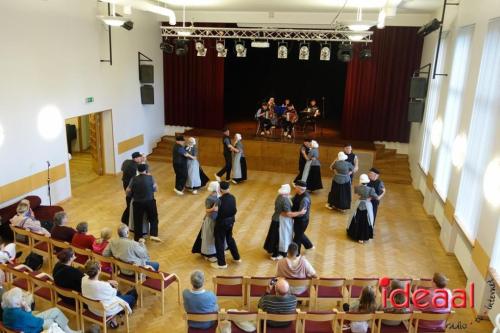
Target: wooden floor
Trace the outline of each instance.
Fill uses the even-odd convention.
[[[313,205],[310,224],[307,233],[317,248],[306,254],[320,276],[363,277],[431,277],[435,271],[444,272],[450,279],[450,287],[465,287],[466,279],[455,256],[447,256],[439,242],[439,229],[437,223],[426,215],[422,207],[420,195],[408,184],[386,183],[388,193],[380,205],[374,239],[364,246],[351,241],[346,237],[347,216],[324,208],[332,178],[325,171],[323,182],[325,189],[312,196]],[[173,173],[171,165],[152,161],[152,168],[160,190],[156,197],[160,221],[160,236],[165,243],[148,243],[151,257],[160,262],[162,270],[177,273],[185,287],[189,287],[189,273],[195,269],[204,269],[208,281],[215,275],[274,275],[276,263],[271,261],[262,247],[273,210],[273,203],[280,184],[291,182],[294,175],[259,171],[249,171],[249,179],[246,183],[232,186],[231,191],[237,198],[238,212],[235,227],[235,236],[243,261],[239,264],[233,264],[228,259],[229,267],[225,272],[212,269],[200,256],[191,254],[191,247],[199,230],[204,212],[204,201],[207,193],[203,191],[197,196],[187,195],[180,197],[173,193]],[[61,204],[70,215],[70,224],[74,226],[81,221],[88,221],[91,233],[97,235],[103,226],[118,227],[125,202],[120,176],[101,176],[73,188],[73,198]],[[184,326],[181,315],[182,311],[176,302],[176,294],[172,287],[168,292],[167,314],[161,317],[159,300],[153,296],[146,297],[144,307],[135,310],[131,318],[132,332],[183,332]],[[491,326],[487,321],[454,332],[491,332]],[[454,322],[471,323],[473,315],[471,310],[460,311]],[[233,302],[220,302],[220,306],[227,309],[237,307]],[[205,167],[205,172],[211,176],[217,169],[213,167]],[[211,282],[207,282],[207,288],[212,288]]]

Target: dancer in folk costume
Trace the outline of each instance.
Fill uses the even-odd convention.
[[[188,175],[186,183],[186,187],[194,194],[198,194],[198,189],[206,185],[209,179],[204,173],[199,163],[198,158],[198,149],[195,138],[190,137],[187,142],[186,150],[190,156],[187,160]]]
[[[335,209],[343,211],[350,209],[351,203],[351,180],[350,175],[352,174],[354,167],[350,162],[347,162],[347,155],[343,152],[339,152],[337,160],[334,161],[330,167],[334,172],[334,176],[332,182],[331,190],[328,196],[328,202],[325,206],[329,209]]]
[[[320,166],[319,155],[319,144],[315,140],[311,140],[311,148],[308,154],[306,163],[300,179],[307,183],[307,189],[311,192],[323,188],[322,183]]]
[[[373,220],[374,222],[373,209],[371,199],[379,199],[374,189],[366,185],[371,181],[365,173],[360,176],[360,185],[355,187],[355,193],[359,195],[359,199],[356,201],[349,223],[347,230],[348,236],[362,244],[368,240],[373,238]]]
[[[375,226],[375,224],[377,216],[378,208],[380,201],[382,198],[386,193],[386,189],[383,181],[379,178],[380,172],[378,169],[372,167],[369,171],[368,176],[370,180],[370,183],[368,183],[368,186],[374,188],[376,195],[377,193],[378,199],[375,199],[371,200],[371,201],[373,208],[373,214],[374,218],[373,222],[373,226]]]
[[[247,168],[241,134],[236,133],[234,137],[234,142],[233,147],[234,145],[233,156],[233,175],[232,182],[235,184],[241,183],[247,179]]]

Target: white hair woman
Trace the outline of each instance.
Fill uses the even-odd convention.
[[[14,287],[3,294],[2,298],[3,318],[3,325],[12,330],[27,332],[40,332],[45,329],[47,329],[54,324],[57,324],[65,333],[73,333],[74,331],[68,327],[68,320],[62,312],[57,308],[51,308],[48,310],[33,315],[31,311],[31,301],[29,301],[31,295],[26,295],[19,287]]]
[[[350,209],[351,203],[351,180],[350,176],[354,170],[354,166],[349,162],[347,160],[348,156],[342,151],[340,151],[336,160],[330,165],[330,169],[334,171],[334,176],[332,180],[331,190],[328,196],[328,202],[325,206],[329,209],[336,209],[342,211]]]
[[[186,188],[192,192],[192,194],[198,194],[198,189],[206,185],[209,179],[208,178],[201,168],[198,159],[198,148],[196,140],[194,137],[189,137],[187,141],[186,151],[190,154],[187,159],[188,175],[186,183]]]
[[[347,231],[348,236],[362,244],[368,240],[373,238],[373,209],[370,199],[379,199],[374,189],[374,188],[366,186],[370,181],[368,176],[366,174],[362,174],[359,179],[360,185],[356,186],[354,191],[359,197],[354,206],[351,218],[349,220],[349,225]]]
[[[207,188],[209,194],[205,201],[205,214],[200,231],[192,248],[192,253],[200,253],[207,260],[211,262],[217,262],[216,254],[214,234],[215,220],[217,216],[218,208],[220,201],[219,202],[220,190],[220,184],[216,181],[211,181]]]
[[[323,188],[321,177],[320,163],[319,158],[319,145],[317,141],[311,140],[310,146],[311,148],[308,153],[306,162],[303,170],[301,174],[296,177],[295,181],[301,180],[307,183],[307,190],[311,192],[318,190]]]
[[[235,184],[241,183],[247,179],[247,168],[246,161],[244,153],[244,148],[242,142],[242,137],[240,133],[236,133],[234,136],[234,141],[233,148],[234,146],[233,159],[233,175],[232,182]]]

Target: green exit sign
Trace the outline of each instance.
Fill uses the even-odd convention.
[[[86,104],[87,103],[91,103],[94,102],[94,97],[88,97],[86,98],[85,99]]]

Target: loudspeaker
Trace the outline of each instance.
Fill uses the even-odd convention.
[[[144,104],[154,104],[154,89],[152,85],[144,85],[140,87],[141,95],[141,103]]]
[[[422,99],[426,98],[427,90],[427,78],[419,77],[412,77],[411,81],[410,90],[410,98],[417,98]]]
[[[139,70],[139,77],[140,83],[154,83],[154,66],[152,65],[140,65]]]
[[[414,100],[416,101],[411,101],[409,102],[408,115],[408,121],[411,122],[416,122],[421,123],[423,120],[424,112],[424,108],[425,104],[423,100]]]

